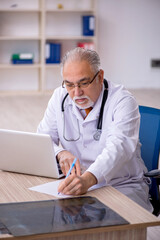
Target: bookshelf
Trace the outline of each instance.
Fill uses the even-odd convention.
[[[0,0],[0,50],[1,54],[0,63],[0,94],[5,93],[9,94],[16,93],[43,93],[52,91],[61,84],[60,67],[59,63],[46,64],[46,43],[61,43],[61,58],[66,51],[75,47],[80,43],[86,42],[87,43],[94,43],[94,49],[97,49],[97,33],[96,0],[35,0]],[[82,16],[86,16],[89,15],[94,15],[95,19],[95,28],[93,36],[84,36],[82,33]],[[34,64],[11,64],[11,56],[16,53],[32,53],[34,57]]]

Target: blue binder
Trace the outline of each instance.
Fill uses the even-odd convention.
[[[50,57],[46,58],[46,63],[49,64],[56,63],[60,63],[61,53],[61,44],[57,43],[47,43],[49,48],[49,56]]]
[[[33,64],[33,59],[13,59],[11,60],[13,64]]]
[[[84,36],[94,36],[95,24],[95,17],[93,15],[90,15],[86,16],[82,16],[83,33]]]

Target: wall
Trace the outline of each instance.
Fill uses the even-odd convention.
[[[150,61],[154,58],[160,58],[160,0],[98,0],[98,17],[99,15],[98,24],[98,51],[100,55],[103,69],[105,70],[105,77],[117,83],[121,83],[130,88],[160,88],[160,68],[152,68]]]

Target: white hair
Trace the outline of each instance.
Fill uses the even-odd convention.
[[[69,62],[80,61],[87,61],[90,65],[94,72],[98,72],[100,69],[100,58],[96,51],[82,48],[78,47],[74,49],[67,52],[64,56],[61,63],[61,74],[62,74],[65,63]]]

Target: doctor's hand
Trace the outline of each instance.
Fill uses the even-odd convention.
[[[71,174],[70,176],[66,178],[59,184],[58,191],[59,192],[66,195],[81,195],[87,192],[88,189],[92,186],[96,184],[97,184],[97,180],[95,176],[91,173],[86,171],[85,173],[80,176],[78,176],[75,174]]]
[[[75,158],[75,156],[71,153],[65,150],[60,152],[59,152],[57,156],[57,158],[59,162],[61,169],[64,175],[66,176]],[[80,164],[79,160],[78,158],[75,164],[75,165],[72,170],[71,175],[73,174],[77,174],[75,175],[79,176],[81,175]]]

